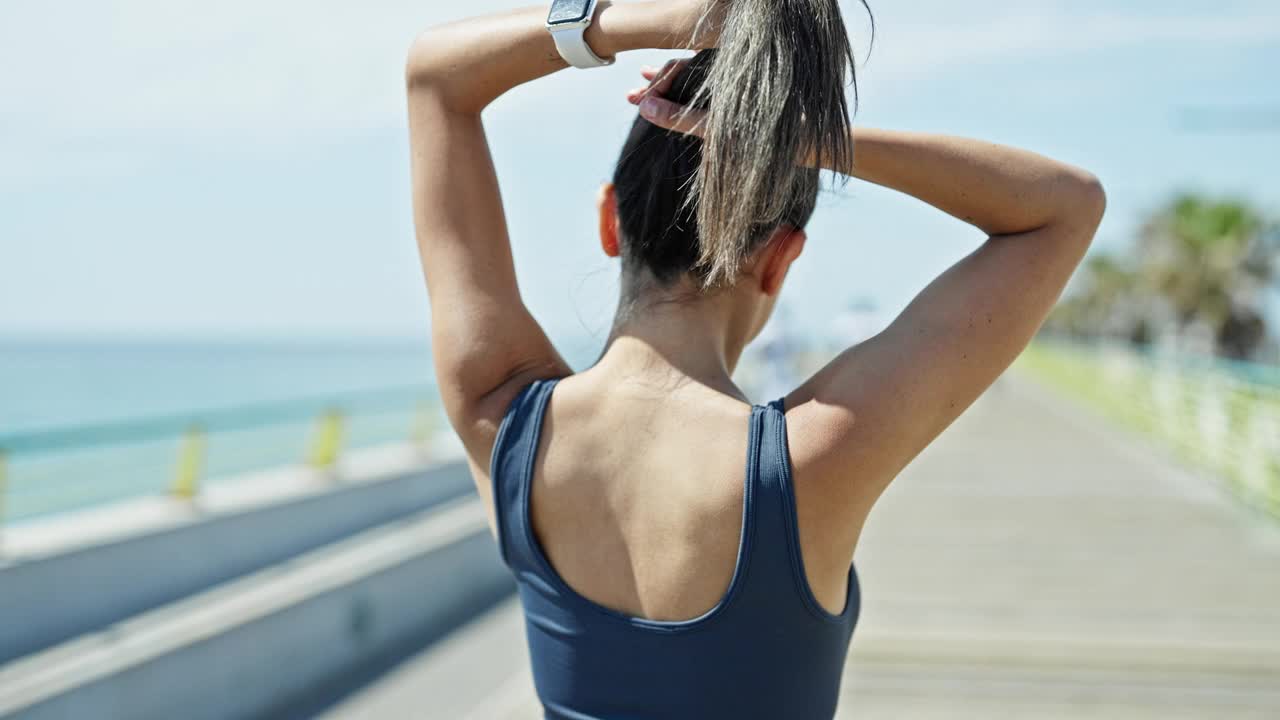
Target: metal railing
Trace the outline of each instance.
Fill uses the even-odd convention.
[[[206,412],[32,431],[0,433],[0,533],[8,521],[47,515],[109,502],[165,493],[188,500],[198,497],[210,478],[229,477],[272,467],[303,463],[322,473],[333,474],[345,448],[401,441],[425,449],[443,423],[440,405],[432,386],[414,385],[214,410]]]
[[[1016,365],[1047,384],[1065,392],[1114,421],[1140,433],[1172,451],[1177,457],[1219,479],[1244,501],[1280,519],[1280,368],[1214,359],[1169,355],[1121,344],[1085,344],[1041,338],[1031,345]]]

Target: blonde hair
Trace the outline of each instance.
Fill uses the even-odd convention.
[[[704,138],[672,132],[637,118],[614,172],[626,292],[641,292],[652,286],[666,287],[679,278],[691,276],[704,292],[733,283],[744,260],[782,224],[803,229],[817,205],[820,171],[798,164],[806,154],[829,166],[849,167],[853,157],[846,83],[854,79],[854,108],[857,98],[852,47],[836,0],[719,0],[728,3],[718,49],[699,52],[666,93],[671,101],[708,112]]]
[[[852,45],[837,0],[720,0],[730,3],[721,33],[718,54],[691,105],[708,107],[701,163],[686,201],[696,212],[701,239],[697,265],[706,287],[731,282],[757,242],[755,228],[776,226],[783,222],[795,196],[818,193],[818,174],[800,165],[801,158],[814,157],[821,167],[851,167],[853,153],[849,104],[845,92],[847,79],[855,75]]]

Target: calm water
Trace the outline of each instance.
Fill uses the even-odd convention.
[[[122,343],[0,340],[0,436],[167,417],[179,419],[232,408],[261,408],[312,397],[317,405],[335,394],[360,394],[386,388],[407,388],[402,402],[384,393],[376,407],[350,413],[345,432],[346,446],[361,446],[406,439],[426,422],[439,428],[442,424],[433,390],[429,348],[425,343]],[[175,478],[181,421],[169,432],[145,432],[128,442],[67,450],[10,453],[4,519],[9,523],[166,490]],[[303,416],[248,429],[209,434],[203,468],[210,483],[250,470],[301,462],[307,455],[316,424],[303,407]],[[257,410],[243,416],[252,421]]]
[[[0,340],[0,433],[177,414],[374,388],[429,384],[433,380],[427,343],[190,344],[130,343],[24,342]]]
[[[0,339],[0,435],[23,431],[170,415],[389,388],[434,384],[429,345],[425,342],[202,343],[24,341]],[[573,367],[584,367],[594,356],[600,341],[590,338],[572,339],[565,353]]]
[[[194,343],[160,342],[25,341],[0,338],[0,443],[17,436],[170,417],[173,421],[106,446],[78,447],[73,433],[72,447],[53,451],[8,451],[6,488],[0,488],[0,522],[11,525],[53,514],[144,495],[166,492],[173,484],[186,420],[240,408],[232,429],[208,433],[203,466],[204,483],[212,484],[255,470],[304,462],[314,441],[317,416],[334,396],[345,397],[344,447],[358,447],[408,440],[423,433],[448,431],[434,388],[430,351],[426,342]],[[571,366],[582,370],[595,359],[603,339],[584,337],[559,342]],[[301,409],[294,418],[241,429],[240,424],[282,405]]]
[[[320,410],[326,397],[377,394],[377,402],[348,406],[344,445],[354,447],[406,440],[428,427],[438,432],[445,426],[434,391],[430,353],[426,342],[209,343],[24,341],[0,340],[0,436],[167,417],[180,419],[228,409],[270,407],[306,399]],[[11,524],[54,513],[164,491],[174,482],[182,421],[171,432],[145,433],[131,441],[103,447],[9,453],[2,522]],[[203,467],[209,484],[251,470],[302,462],[316,433],[314,416],[303,401],[302,417],[247,429],[210,433]],[[589,353],[578,352],[576,363],[589,359]],[[252,420],[257,409],[243,415]]]

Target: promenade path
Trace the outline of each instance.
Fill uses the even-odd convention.
[[[1136,438],[1097,419],[1083,409],[1013,373],[1003,379],[904,473],[876,507],[856,556],[863,587],[863,608],[846,671],[838,717],[868,719],[997,718],[1075,718],[1172,719],[1280,718],[1280,525],[1236,504],[1206,478],[1194,476]],[[332,709],[329,718],[461,718],[465,720],[532,720],[539,717],[528,672],[519,607],[512,601],[502,605]]]

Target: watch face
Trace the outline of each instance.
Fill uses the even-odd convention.
[[[548,24],[578,23],[587,19],[587,15],[591,4],[591,0],[554,0],[548,18]]]

